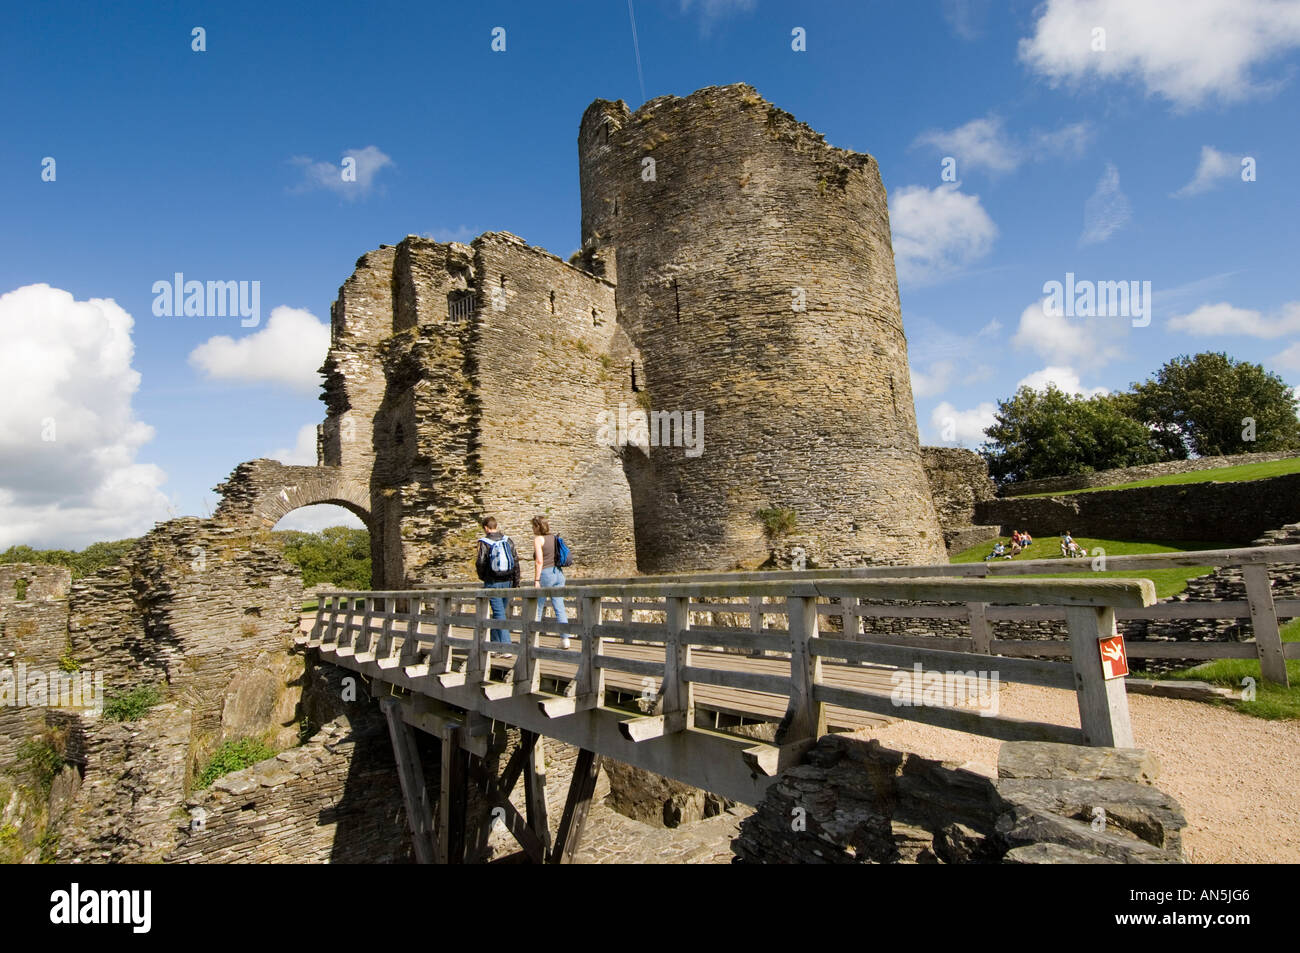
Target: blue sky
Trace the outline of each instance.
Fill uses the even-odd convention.
[[[169,515],[205,515],[216,500],[211,488],[239,462],[268,454],[301,463],[323,408],[315,389],[330,301],[361,253],[412,233],[467,240],[485,230],[505,229],[565,257],[580,244],[576,125],[592,98],[643,100],[742,80],[838,145],[876,156],[889,194],[922,441],[977,445],[993,404],[1024,382],[1053,381],[1085,391],[1124,388],[1175,355],[1213,349],[1258,362],[1300,385],[1300,295],[1295,282],[1300,3],[1265,0],[782,3],[775,0],[636,0],[643,96],[626,0],[535,2],[314,4],[36,5],[8,15],[0,37],[3,137],[0,141],[0,544],[73,545],[138,533]],[[260,281],[260,326],[244,328],[237,317],[155,316],[153,285],[179,271],[189,279]],[[1043,285],[1071,272],[1080,280],[1149,282],[1155,298],[1148,327],[1125,318],[1045,315]],[[344,184],[334,172],[346,154],[357,158],[358,181]],[[292,525],[319,525],[336,515],[303,511]],[[505,28],[505,51],[491,50],[493,28]],[[806,31],[806,51],[792,50],[793,28]],[[192,28],[203,27],[206,50],[194,51]],[[944,157],[955,159],[955,181],[944,181]]]

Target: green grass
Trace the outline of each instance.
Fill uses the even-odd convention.
[[[205,788],[224,775],[243,769],[274,756],[276,752],[262,741],[250,738],[226,740],[218,747],[198,776],[195,783],[196,790]]]
[[[1213,570],[1208,566],[1179,566],[1166,569],[1061,573],[1029,574],[1018,578],[1150,578],[1155,585],[1158,598],[1166,598],[1182,592],[1190,579],[1207,574]],[[1079,537],[1074,540],[1092,556],[1100,547],[1107,557],[1116,556],[1229,548],[1230,544],[1218,542],[1127,541]],[[1023,552],[1012,560],[1059,558],[1059,536],[1037,537],[1028,551]],[[1010,550],[1010,537],[1001,537],[977,545],[951,557],[950,562],[957,563],[980,562],[992,549],[999,540]]]
[[[1201,681],[1234,689],[1239,693],[1244,689],[1243,680],[1248,677],[1254,680],[1256,696],[1252,701],[1239,700],[1233,703],[1238,710],[1256,717],[1272,720],[1300,720],[1300,659],[1287,659],[1286,666],[1291,686],[1287,688],[1264,681],[1261,676],[1260,665],[1257,659],[1218,659],[1202,663],[1190,668],[1154,676],[1168,679]],[[1293,619],[1281,628],[1281,637],[1284,642],[1300,642],[1300,619]]]
[[[149,684],[139,686],[127,692],[110,696],[105,704],[103,715],[106,719],[117,721],[133,721],[141,717],[152,707],[161,702],[161,695],[157,686]]]
[[[1277,461],[1247,464],[1223,468],[1174,474],[1107,486],[1089,488],[1078,490],[1028,494],[1014,498],[1030,498],[1071,495],[1094,492],[1164,485],[1176,485],[1209,482],[1240,482],[1257,480],[1300,472],[1300,456]]]

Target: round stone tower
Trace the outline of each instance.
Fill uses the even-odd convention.
[[[619,371],[636,375],[639,408],[650,416],[650,443],[667,429],[656,414],[704,415],[701,446],[628,447],[625,453],[636,512],[638,564],[643,571],[726,569],[787,562],[800,546],[811,565],[944,562],[947,557],[920,454],[891,242],[885,191],[873,157],[828,146],[821,135],[760,98],[751,86],[735,85],[651,100],[633,114],[623,102],[595,101],[584,114],[579,131],[583,250],[587,264],[617,282],[616,311],[645,363]]]

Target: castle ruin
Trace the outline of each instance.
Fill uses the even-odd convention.
[[[480,516],[491,512],[509,532],[525,536],[531,515],[546,511],[573,545],[580,576],[787,566],[798,547],[813,566],[943,562],[947,554],[919,446],[883,184],[873,157],[828,146],[821,135],[760,98],[749,85],[733,85],[651,100],[634,113],[621,102],[594,101],[581,120],[579,142],[583,246],[568,263],[505,232],[488,232],[467,245],[412,237],[363,255],[331,309],[332,343],[323,369],[327,418],[319,430],[319,467],[284,467],[266,460],[243,465],[222,488],[220,517],[271,525],[290,509],[313,502],[338,502],[362,516],[371,532],[375,588],[384,590],[467,576]],[[597,439],[604,418],[628,441]]]

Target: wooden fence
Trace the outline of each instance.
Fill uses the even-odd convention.
[[[871,579],[914,577],[994,578],[1102,570],[1139,573],[1143,571],[1196,566],[1241,568],[1247,597],[1244,601],[1162,602],[1151,606],[1116,608],[1117,621],[1212,619],[1250,620],[1255,638],[1250,642],[1132,640],[1126,643],[1131,659],[1185,659],[1258,658],[1264,680],[1289,686],[1285,660],[1300,658],[1300,643],[1281,642],[1279,619],[1300,617],[1300,597],[1274,600],[1269,574],[1271,566],[1300,564],[1300,544],[1121,556],[1000,560],[978,563],[717,574],[693,574],[573,580],[580,585],[621,586],[646,583],[773,582],[838,578]],[[894,635],[869,633],[857,637],[871,642],[1006,656],[1070,656],[1072,646],[1066,641],[991,638],[990,622],[1065,621],[1064,609],[1049,605],[1017,605],[970,602],[958,605],[875,606],[858,604],[842,610],[845,634],[860,631],[859,618],[963,619],[968,625],[968,635],[961,637]]]
[[[377,671],[400,670],[405,681],[438,698],[464,699],[464,689],[478,687],[488,714],[494,701],[527,698],[548,719],[561,720],[602,706],[607,671],[629,673],[657,682],[659,707],[654,714],[622,718],[619,729],[625,739],[639,744],[693,728],[695,686],[704,684],[783,697],[788,703],[775,746],[755,745],[750,758],[755,769],[772,774],[786,761],[782,748],[805,747],[826,731],[826,705],[918,721],[1007,740],[1044,740],[1125,747],[1133,746],[1123,679],[1104,677],[1100,641],[1115,634],[1115,611],[1143,608],[1154,603],[1154,587],[1149,580],[993,580],[925,578],[799,580],[668,583],[644,580],[628,585],[580,585],[559,589],[458,589],[324,594],[308,644],[319,647],[326,658],[352,665],[373,664]],[[937,648],[833,638],[820,633],[820,618],[869,611],[861,600],[1048,606],[1062,613],[1069,631],[1070,662],[1004,657]],[[1075,690],[1081,728],[1004,717],[961,705],[920,703],[917,695],[857,690],[826,678],[831,665],[843,670],[863,663],[897,667],[910,678],[972,676]],[[789,658],[787,675],[710,666],[719,649],[763,650]],[[540,692],[540,662],[572,665],[572,694],[560,696]],[[540,600],[562,594],[579,608],[575,621],[535,620]],[[621,656],[607,644],[616,639],[660,646],[663,654],[654,660]],[[697,617],[732,612],[749,614],[750,626],[699,626]],[[513,657],[512,678],[504,683],[489,680],[490,655]],[[491,618],[490,599],[505,597],[522,610],[503,620]],[[571,649],[540,644],[542,634],[574,638]],[[512,645],[488,640],[494,628],[518,633]],[[455,671],[453,652],[464,657],[464,670]]]

